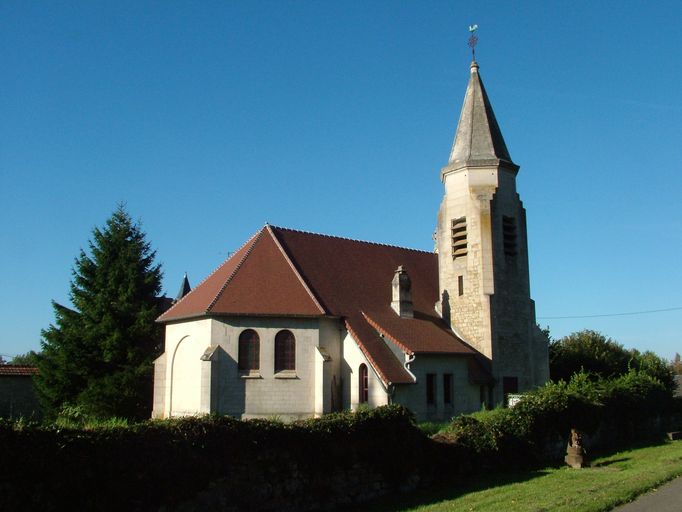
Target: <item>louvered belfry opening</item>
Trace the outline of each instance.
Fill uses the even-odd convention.
[[[516,221],[514,217],[503,216],[503,234],[504,250],[505,256],[510,257],[516,256],[517,252],[517,230]]]
[[[451,220],[452,255],[454,261],[456,258],[467,255],[467,231],[466,216]]]

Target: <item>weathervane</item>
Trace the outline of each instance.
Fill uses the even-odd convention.
[[[475,48],[478,41],[478,37],[475,34],[478,28],[478,24],[474,24],[469,26],[469,31],[471,35],[469,39],[468,40],[468,46],[471,48],[472,52],[473,61],[475,61]]]

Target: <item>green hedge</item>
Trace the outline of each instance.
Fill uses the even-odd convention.
[[[468,475],[484,470],[536,466],[562,454],[570,428],[576,427],[591,435],[607,430],[607,442],[624,444],[659,432],[651,418],[681,417],[682,404],[670,398],[659,381],[641,372],[634,371],[610,381],[593,381],[582,373],[567,382],[551,383],[525,395],[515,407],[482,412],[457,418],[446,432],[433,437],[436,443],[415,426],[413,415],[406,409],[395,405],[354,413],[344,412],[290,424],[263,420],[239,421],[232,418],[214,416],[84,428],[69,428],[0,421],[0,510],[145,510],[172,509],[212,486],[219,488],[220,502],[213,508],[223,510],[225,502],[235,510],[313,510],[321,503],[364,500],[363,496],[346,497],[369,479],[369,490],[376,484],[386,493],[432,480]]]
[[[626,374],[610,380],[594,379],[583,373],[577,374],[569,381],[550,382],[538,389],[524,394],[518,404],[511,408],[501,408],[456,418],[448,429],[434,437],[439,441],[464,447],[484,465],[499,467],[529,466],[562,455],[571,429],[576,428],[592,437],[592,445],[605,447],[623,445],[649,437],[658,436],[680,406],[671,396],[662,383],[645,372],[632,370]]]
[[[245,509],[272,498],[266,492],[273,482],[297,474],[299,478],[291,483],[290,496],[282,495],[277,499],[293,501],[301,499],[311,502],[339,492],[325,476],[338,469],[367,468],[398,486],[428,463],[430,440],[415,427],[412,414],[401,406],[389,406],[355,413],[346,412],[291,424],[262,420],[240,421],[227,417],[209,417],[154,421],[123,427],[84,429],[67,429],[47,426],[0,423],[0,441],[3,463],[0,467],[0,510],[59,510],[76,508],[86,510],[156,510],[162,505],[173,506],[190,498],[206,487],[208,482],[224,479],[234,482],[230,503]],[[296,487],[298,479],[309,483],[304,493]]]

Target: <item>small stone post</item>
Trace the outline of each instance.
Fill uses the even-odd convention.
[[[578,430],[572,427],[571,432],[571,436],[567,448],[565,459],[566,463],[573,468],[579,469],[585,466],[586,462],[582,445],[582,436]]]

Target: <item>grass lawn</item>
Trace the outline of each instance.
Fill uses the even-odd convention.
[[[568,511],[572,512],[607,511],[618,505],[623,504],[673,478],[682,475],[682,441],[677,441],[624,451],[597,458],[591,462],[591,467],[577,470],[564,467],[503,474],[475,479],[392,498],[360,508],[364,510],[391,512],[404,511],[437,512],[448,511],[501,511],[505,512],[522,511]]]

